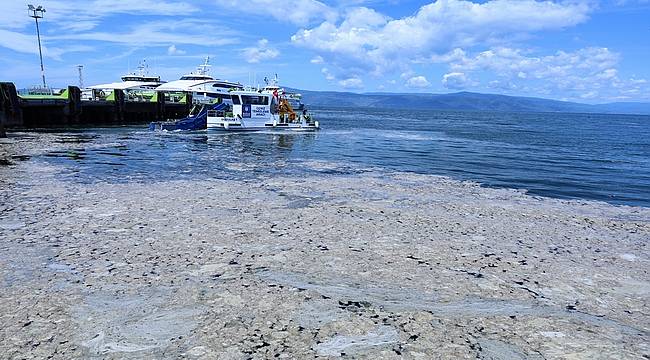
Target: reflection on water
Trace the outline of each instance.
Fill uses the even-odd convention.
[[[150,132],[136,127],[95,129],[57,134],[62,142],[76,143],[74,150],[48,153],[45,160],[67,164],[70,178],[82,182],[103,181],[115,182],[202,178],[246,179],[284,174],[358,174],[370,168],[442,175],[477,181],[486,185],[528,189],[533,194],[566,198],[597,199],[614,203],[650,206],[650,117],[586,114],[522,114],[455,112],[321,109],[318,115],[325,129],[311,133],[288,133],[271,131],[256,133],[187,132]],[[313,162],[336,164],[329,166],[312,167]]]
[[[62,150],[52,151],[44,155],[47,157],[59,157],[66,158],[72,160],[82,160],[86,158],[84,149],[75,149],[71,150]]]

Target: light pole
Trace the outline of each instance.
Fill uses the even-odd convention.
[[[40,33],[38,21],[39,18],[43,18],[46,11],[43,7],[39,5],[40,6],[34,7],[31,3],[28,7],[28,15],[35,19],[38,39],[39,51],[41,71],[43,86],[45,88],[47,88],[45,77],[42,54],[40,37]]]
[[[79,88],[82,89],[84,88],[83,76],[82,72],[84,65],[79,64],[79,65],[76,66],[78,70],[79,78]]]

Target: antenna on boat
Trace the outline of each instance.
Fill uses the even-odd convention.
[[[80,64],[76,66],[78,70],[79,80],[79,88],[82,89],[84,88],[83,74],[82,72],[84,65]]]
[[[206,56],[205,60],[203,64],[198,66],[197,70],[199,75],[207,75],[211,66],[209,63],[209,56]]]
[[[138,64],[137,70],[138,70],[136,75],[145,76],[148,74],[148,65],[145,58]]]

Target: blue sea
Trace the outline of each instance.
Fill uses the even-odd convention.
[[[618,204],[650,207],[650,116],[593,114],[422,111],[320,108],[313,111],[324,129],[314,133],[283,133],[277,132],[222,134],[203,131],[193,132],[148,132],[144,126],[80,129],[56,133],[60,141],[73,143],[74,151],[52,151],[43,157],[46,161],[66,165],[62,176],[72,181],[93,182],[152,182],[175,179],[225,178],[245,179],[280,174],[316,173],[325,176],[332,173],[354,175],[368,171],[379,172],[401,171],[448,176],[457,179],[475,181],[485,186],[524,189],[532,194],[557,198],[598,200]],[[307,166],[314,163],[336,165],[319,167]]]

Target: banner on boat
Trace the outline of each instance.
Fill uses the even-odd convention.
[[[270,115],[270,111],[268,106],[266,105],[252,105],[252,117],[257,118],[268,118]]]
[[[242,107],[242,117],[245,118],[251,118],[251,105],[249,104],[243,104]]]

